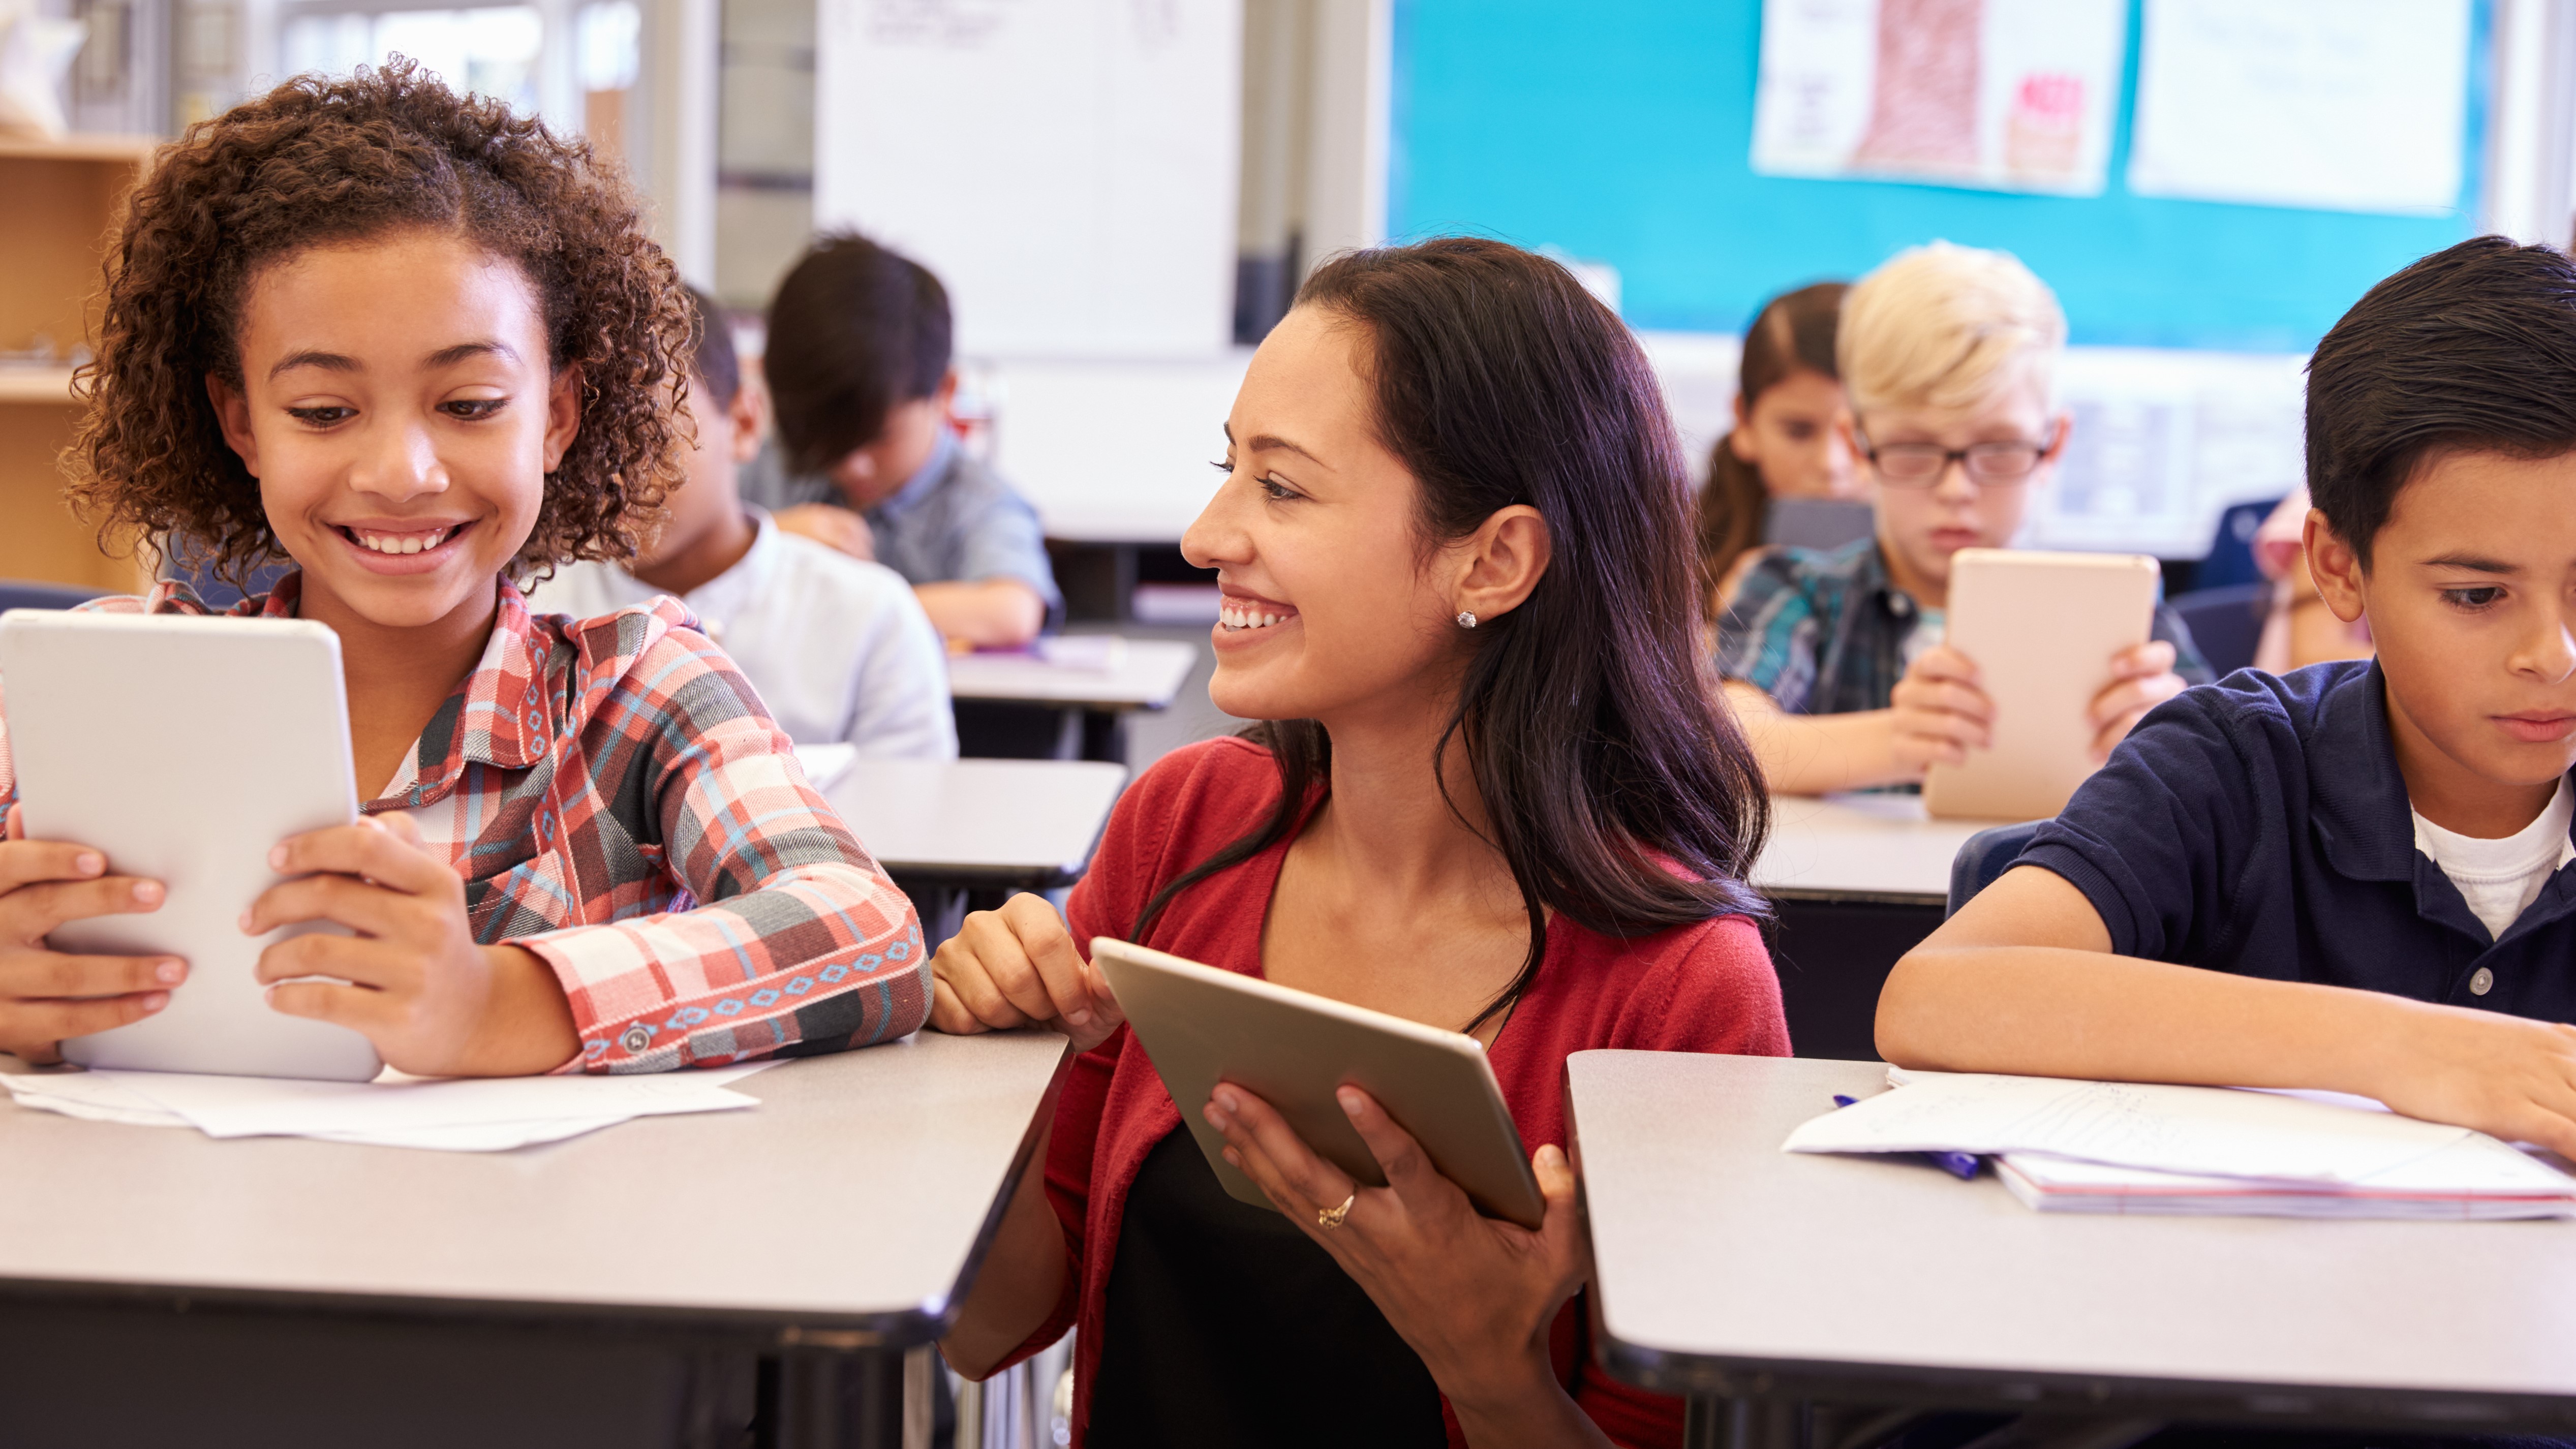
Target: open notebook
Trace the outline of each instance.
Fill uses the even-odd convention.
[[[2576,1216],[2576,1178],[2551,1159],[2467,1129],[2398,1116],[2374,1101],[2340,1095],[1891,1070],[1892,1090],[1805,1122],[1783,1143],[1784,1151],[1870,1153],[1962,1151],[1998,1157],[1998,1175],[2017,1198],[2040,1211],[2474,1219]]]

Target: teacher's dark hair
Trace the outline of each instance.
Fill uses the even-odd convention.
[[[1469,1026],[1479,1026],[1524,993],[1543,961],[1549,908],[1601,933],[1628,938],[1731,913],[1763,919],[1768,909],[1745,879],[1768,831],[1768,799],[1757,764],[1733,716],[1715,702],[1698,646],[1699,596],[1693,509],[1678,439],[1650,365],[1628,330],[1557,263],[1491,239],[1445,238],[1339,256],[1307,280],[1295,304],[1344,319],[1367,337],[1377,437],[1417,479],[1423,551],[1469,535],[1505,506],[1534,506],[1550,530],[1552,559],[1524,604],[1479,626],[1456,704],[1426,766],[1436,773],[1452,745],[1466,749],[1495,847],[1509,864],[1529,914],[1529,952],[1515,980]],[[1246,733],[1273,753],[1285,788],[1269,817],[1162,888],[1139,915],[1138,940],[1178,893],[1284,839],[1330,787],[1330,739],[1314,720],[1264,722]]]

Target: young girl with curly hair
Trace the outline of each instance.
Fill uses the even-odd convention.
[[[296,922],[333,921],[355,934],[306,934],[267,947],[258,968],[274,1009],[359,1030],[391,1065],[421,1075],[650,1070],[837,1049],[909,1033],[927,1014],[926,959],[913,910],[792,763],[791,746],[730,662],[671,600],[590,619],[530,613],[519,585],[570,559],[628,559],[677,475],[675,421],[692,337],[674,269],[641,231],[635,197],[581,146],[398,62],[346,81],[300,78],[196,128],[160,155],[131,200],[115,249],[71,494],[110,530],[149,536],[231,578],[284,558],[295,570],[232,613],[325,622],[340,638],[361,820],[277,842],[252,842],[288,880],[259,897],[240,923],[253,936]],[[0,835],[0,1049],[48,1060],[60,1040],[125,1024],[164,1007],[186,961],[51,953],[44,935],[67,919],[155,909],[163,892],[78,843],[20,839],[13,808]],[[183,586],[163,583],[147,596],[91,604],[114,613],[208,613]],[[0,805],[16,794],[0,724]]]

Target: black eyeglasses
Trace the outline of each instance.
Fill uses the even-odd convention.
[[[1957,451],[1926,443],[1906,443],[1864,447],[1864,453],[1884,483],[1911,488],[1934,486],[1953,461],[1959,462],[1970,480],[1981,486],[2010,486],[2023,483],[2052,450],[2025,441],[1982,442]]]

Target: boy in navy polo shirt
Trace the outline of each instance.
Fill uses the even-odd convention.
[[[2374,287],[2321,342],[2309,366],[2307,555],[2322,596],[2344,621],[2366,618],[2380,655],[2194,688],[2152,712],[2004,875],[1897,965],[1879,1002],[1878,1042],[1890,1061],[1927,1068],[2169,1082],[2334,1089],[2375,1097],[2404,1113],[2575,1153],[2576,887],[2568,770],[2576,761],[2576,265],[2558,251],[2487,237],[2429,256]]]

